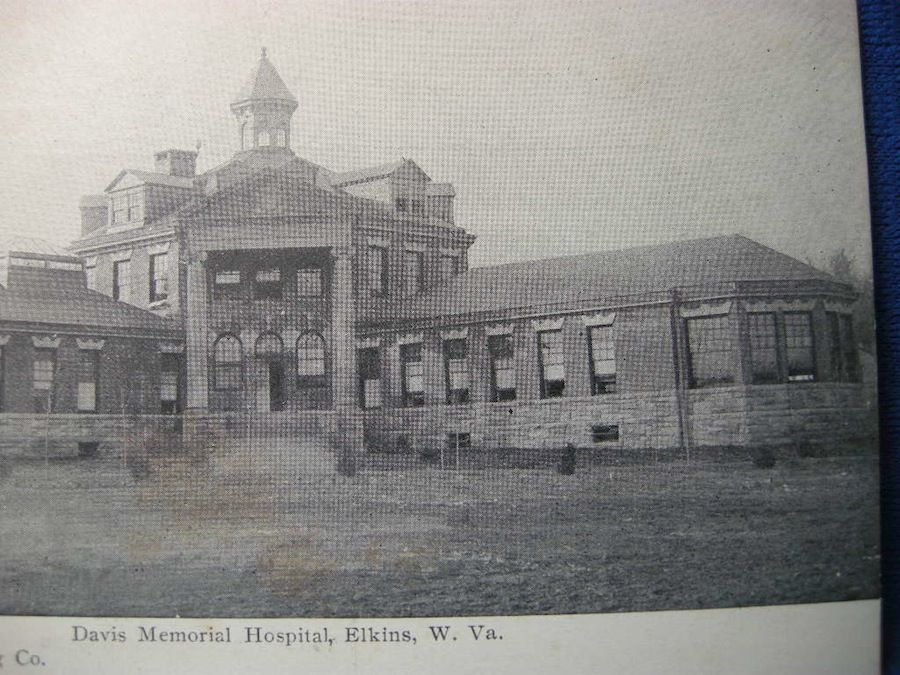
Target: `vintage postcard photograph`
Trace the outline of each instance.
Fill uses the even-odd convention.
[[[0,3],[0,151],[0,590],[0,614],[82,617],[395,617],[561,615],[804,604],[879,598],[878,436],[872,271],[856,11],[854,1],[509,2],[230,2],[214,3]],[[409,642],[404,632],[371,624],[360,641]],[[91,640],[89,621],[79,621],[71,640]]]

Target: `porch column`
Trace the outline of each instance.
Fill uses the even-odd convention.
[[[732,312],[735,319],[732,324],[737,333],[734,340],[736,365],[736,383],[743,385],[752,384],[752,356],[749,338],[749,319],[747,314],[744,300],[738,297],[734,300]]]
[[[185,322],[186,340],[187,375],[186,388],[187,412],[205,413],[208,409],[208,345],[206,328],[207,322],[206,252],[202,252],[189,258],[187,268],[187,309]]]
[[[334,444],[339,456],[338,470],[347,473],[353,471],[354,455],[363,448],[362,427],[362,418],[357,405],[356,381],[355,299],[352,275],[352,256],[349,247],[336,247],[332,249],[333,263],[331,298],[332,372],[333,405],[336,416]]]

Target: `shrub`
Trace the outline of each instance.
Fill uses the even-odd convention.
[[[572,475],[575,473],[576,463],[576,450],[575,446],[571,444],[567,444],[562,453],[559,464],[557,469],[560,474],[567,475]]]
[[[439,449],[431,446],[425,446],[420,450],[419,455],[420,460],[424,462],[435,462],[438,460],[440,453]]]
[[[766,469],[774,467],[776,463],[776,456],[772,448],[766,446],[754,449],[752,455],[753,464],[758,468]]]
[[[340,454],[337,465],[337,470],[340,475],[347,477],[355,476],[356,472],[356,463],[352,453],[347,451],[342,451]]]

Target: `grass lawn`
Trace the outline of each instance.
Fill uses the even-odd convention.
[[[249,451],[232,442],[202,461],[157,457],[147,465],[104,459],[7,463],[0,487],[0,613],[25,614],[189,616],[405,616],[630,611],[846,600],[878,596],[877,457],[869,455],[816,458],[780,458],[773,468],[757,468],[744,452],[679,460],[616,461],[581,456],[575,476],[560,475],[546,464],[444,470],[411,458],[366,456],[353,478],[334,474],[332,456],[277,438]]]

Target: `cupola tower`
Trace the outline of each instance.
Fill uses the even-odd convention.
[[[298,105],[297,99],[288,89],[272,64],[268,59],[265,46],[263,47],[259,61],[248,79],[231,104],[231,109],[237,119],[239,136],[239,151],[259,150],[264,151],[290,150],[290,124],[292,115]]]

